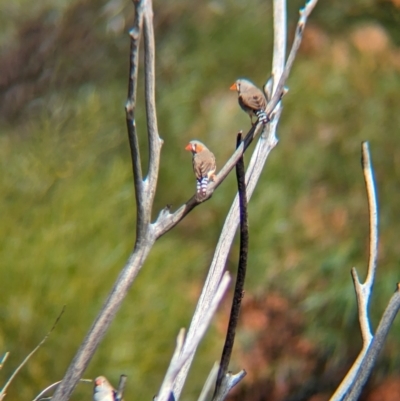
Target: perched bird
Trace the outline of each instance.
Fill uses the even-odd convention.
[[[265,112],[265,109],[267,105],[267,101],[266,97],[263,92],[250,81],[242,78],[237,80],[230,88],[230,90],[236,90],[238,93],[238,100],[239,104],[244,111],[248,113],[251,119],[251,123],[253,124],[252,117],[255,116],[265,125],[268,121],[268,117]]]
[[[117,394],[117,392],[109,382],[106,377],[102,376],[100,376],[95,379],[95,382],[93,394],[93,401],[118,401]]]
[[[196,176],[197,182],[197,194],[203,197],[207,194],[207,188],[209,180],[213,180],[215,175],[214,174],[216,170],[216,164],[215,157],[211,151],[201,142],[196,140],[191,140],[185,149],[192,152],[192,159],[193,169]]]

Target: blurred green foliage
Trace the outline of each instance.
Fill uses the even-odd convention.
[[[43,388],[61,378],[135,243],[135,208],[130,159],[124,118],[129,44],[127,31],[132,20],[133,5],[117,0],[100,2],[0,1],[1,83],[0,184],[1,201],[0,258],[0,353],[12,352],[0,375],[1,384],[45,335],[65,303],[67,310],[50,338],[24,368],[7,393],[10,400],[30,400]],[[380,202],[380,257],[372,308],[374,327],[398,280],[398,259],[400,156],[400,58],[398,24],[400,13],[394,2],[373,0],[349,2],[321,1],[307,28],[303,47],[292,70],[279,131],[280,143],[272,153],[250,205],[250,253],[247,292],[261,294],[273,288],[285,293],[305,313],[309,337],[339,360],[358,348],[349,338],[360,339],[350,268],[356,265],[362,278],[366,271],[368,251],[368,211],[360,162],[360,142],[370,140]],[[155,1],[155,23],[157,46],[157,99],[160,132],[164,142],[154,215],[168,203],[176,207],[193,195],[195,184],[189,155],[182,149],[190,139],[202,139],[214,152],[221,167],[235,146],[235,132],[249,129],[248,117],[238,108],[236,96],[227,89],[238,76],[248,76],[259,84],[268,79],[272,45],[271,4],[260,0],[192,2],[178,0],[169,2]],[[150,399],[157,391],[170,358],[179,328],[188,325],[226,213],[235,194],[235,180],[231,175],[209,202],[198,207],[175,229],[159,240],[84,376],[92,378],[103,373],[116,383],[121,372],[129,376],[127,393],[136,399]],[[195,399],[214,360],[219,358],[223,339],[211,328],[200,350],[184,394],[188,400]],[[398,369],[399,324],[394,325],[385,352],[384,364]],[[146,152],[144,106],[140,103],[137,120],[142,148]],[[81,383],[72,399],[90,399],[91,386]],[[289,26],[294,27],[300,0],[289,4]],[[235,270],[238,249],[235,244],[227,268]]]

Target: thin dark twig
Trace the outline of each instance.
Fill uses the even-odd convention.
[[[388,333],[395,318],[400,308],[400,285],[397,283],[397,288],[388,305],[382,317],[373,340],[362,362],[355,380],[349,389],[343,401],[353,401],[358,400],[359,396],[371,373],[376,362],[377,358],[383,347]]]
[[[66,306],[64,305],[61,311],[55,321],[52,327],[42,340],[40,342],[28,355],[17,368],[10,377],[0,392],[0,400],[3,399],[7,389],[16,376],[22,368],[36,352],[46,341],[57,325],[63,314],[65,310]]]
[[[123,374],[124,375],[120,375],[120,379],[116,395],[115,397],[115,401],[121,401],[123,397],[123,395],[125,388],[127,380],[127,376]]]
[[[249,238],[248,229],[247,202],[244,161],[242,156],[238,161],[236,165],[236,173],[239,197],[240,219],[240,249],[237,276],[227,332],[220,363],[213,400],[218,399],[219,391],[225,380],[234,344],[236,329],[238,322],[241,304],[244,294],[244,286],[246,274]],[[242,136],[240,132],[237,137],[237,147],[240,146]]]

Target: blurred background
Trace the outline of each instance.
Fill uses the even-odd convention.
[[[350,269],[355,265],[364,280],[368,257],[368,209],[360,160],[361,141],[369,140],[375,170],[380,207],[379,263],[371,308],[374,329],[399,279],[400,185],[400,0],[361,0],[349,1],[321,0],[310,19],[290,78],[279,130],[279,143],[270,156],[250,204],[250,253],[245,296],[231,368],[235,372],[243,368],[249,373],[231,395],[231,400],[325,400],[332,394],[362,346]],[[40,2],[0,0],[0,210],[0,356],[9,350],[10,356],[0,373],[0,387],[24,358],[48,332],[64,304],[67,308],[55,331],[15,379],[8,392],[8,400],[31,400],[47,385],[61,379],[133,247],[135,236],[135,204],[124,108],[127,91],[129,40],[128,32],[133,20],[133,4],[122,0],[44,0]],[[249,117],[238,107],[236,94],[228,90],[237,77],[246,76],[261,86],[270,75],[272,40],[272,9],[269,0],[188,1],[154,1],[157,51],[157,102],[160,133],[164,141],[154,215],[168,203],[175,208],[192,196],[196,187],[190,157],[183,147],[194,137],[205,142],[215,154],[220,168],[234,150],[236,132],[250,128]],[[156,394],[171,356],[179,328],[189,325],[222,225],[237,188],[233,173],[208,202],[195,209],[179,226],[158,240],[116,318],[84,375],[85,379],[105,375],[116,385],[121,373],[129,375],[125,400],[149,400]],[[399,400],[400,324],[395,321],[382,356],[363,397],[369,400]],[[195,400],[214,361],[220,358],[229,308],[228,302],[224,303],[200,348],[182,397],[188,401]],[[137,121],[142,149],[146,153],[142,76]],[[292,39],[301,1],[289,1],[289,45]],[[92,385],[82,383],[75,390],[72,400],[91,400]],[[235,273],[238,256],[237,241],[232,249],[227,268]]]

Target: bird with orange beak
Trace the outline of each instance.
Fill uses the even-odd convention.
[[[103,376],[100,376],[95,379],[95,382],[93,394],[93,401],[119,401],[117,397],[117,392],[110,383],[107,379],[107,378]]]
[[[256,116],[260,122],[264,124],[268,123],[269,119],[265,112],[267,104],[267,100],[263,92],[249,80],[243,78],[237,80],[230,88],[230,90],[236,90],[238,93],[238,101],[241,108],[247,113],[248,113],[251,119],[251,123],[253,124],[252,117]]]
[[[216,163],[214,154],[201,142],[196,140],[192,140],[184,149],[192,153],[192,160],[193,168],[197,181],[197,194],[202,197],[206,196],[208,183],[209,181],[214,179],[214,174],[216,170]]]

